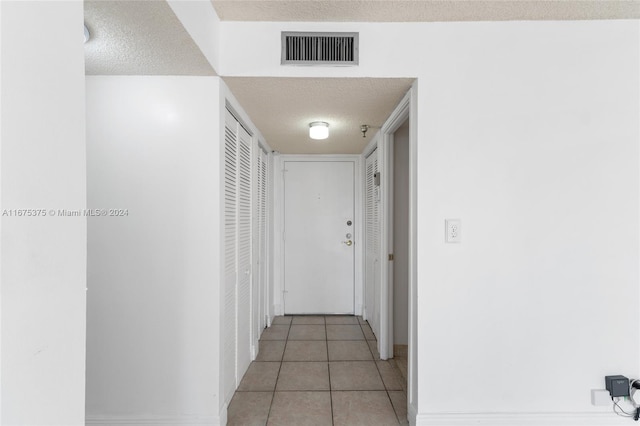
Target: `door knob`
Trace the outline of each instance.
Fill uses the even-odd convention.
[[[354,243],[350,240],[348,240],[344,242],[347,246],[350,246]]]

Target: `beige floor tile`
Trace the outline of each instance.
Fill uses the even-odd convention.
[[[327,350],[327,342],[323,340],[319,341],[303,341],[289,340],[287,342],[283,360],[286,361],[328,361]]]
[[[374,361],[337,361],[329,363],[331,387],[332,390],[384,390],[385,388],[377,368]]]
[[[366,391],[362,392],[332,392],[332,401],[334,420],[334,426],[398,426],[398,421],[396,415],[386,392],[382,391]]]
[[[306,391],[329,390],[329,385],[328,364],[325,362],[283,362],[278,378],[276,389],[278,391]]]
[[[407,403],[406,394],[402,391],[389,391],[388,393],[397,416],[399,423],[404,426],[409,424],[407,417]]]
[[[280,367],[280,362],[252,362],[240,383],[237,391],[273,391],[275,388],[277,378]]]
[[[369,347],[365,341],[327,341],[328,346],[329,360],[334,361],[368,360],[373,360],[373,358]]]
[[[326,324],[337,324],[348,325],[346,324],[353,325],[358,325],[359,323],[357,317],[353,316],[334,315],[332,316],[325,316],[325,320]]]
[[[371,328],[368,324],[361,324],[362,330],[367,340],[376,340],[376,338]]]
[[[272,322],[272,325],[287,325],[291,324],[292,320],[293,317],[289,316],[275,316]]]
[[[397,368],[392,364],[388,361],[378,360],[376,363],[386,389],[394,391],[401,391],[404,389],[402,385],[403,378]]]
[[[273,325],[265,329],[262,333],[260,340],[286,340],[288,335],[290,326],[286,325]]]
[[[406,394],[407,390],[407,358],[394,358],[387,361],[397,370],[401,377],[402,385],[402,389]]]
[[[282,340],[263,340],[259,342],[259,351],[256,358],[256,361],[282,361],[282,359],[286,343],[286,341]]]
[[[323,316],[294,316],[293,319],[292,324],[301,325],[323,325],[325,324],[325,320]]]
[[[289,334],[289,340],[326,340],[326,334],[324,325],[292,325]]]
[[[367,343],[372,353],[375,360],[379,360],[380,358],[379,353],[377,347],[377,341],[373,340],[367,340]]]
[[[332,426],[331,396],[329,392],[276,392],[274,397],[268,422],[268,426]]]
[[[364,335],[359,325],[326,325],[327,333],[327,340],[365,340]]]
[[[263,426],[266,424],[273,395],[273,392],[236,392],[233,397],[228,408],[228,415],[227,426]]]
[[[396,358],[402,358],[407,359],[408,357],[408,345],[394,345],[394,350],[393,357]]]

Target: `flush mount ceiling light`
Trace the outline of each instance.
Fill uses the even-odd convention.
[[[90,38],[90,34],[89,30],[85,24],[84,26],[84,43],[88,42],[88,41]]]
[[[309,136],[313,139],[320,140],[328,138],[329,132],[329,123],[320,121],[316,121],[318,122],[313,122],[309,124]]]

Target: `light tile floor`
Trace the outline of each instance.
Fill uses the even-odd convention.
[[[275,318],[271,327],[267,328],[261,336],[259,354],[244,376],[229,406],[227,425],[256,426],[260,425],[317,426],[372,426],[407,425],[406,414],[406,385],[396,366],[391,362],[379,360],[375,338],[367,322],[356,316],[286,316]]]

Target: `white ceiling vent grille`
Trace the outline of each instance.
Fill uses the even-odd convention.
[[[358,33],[342,33],[292,32],[282,32],[282,48],[281,63],[284,65],[358,65]]]

